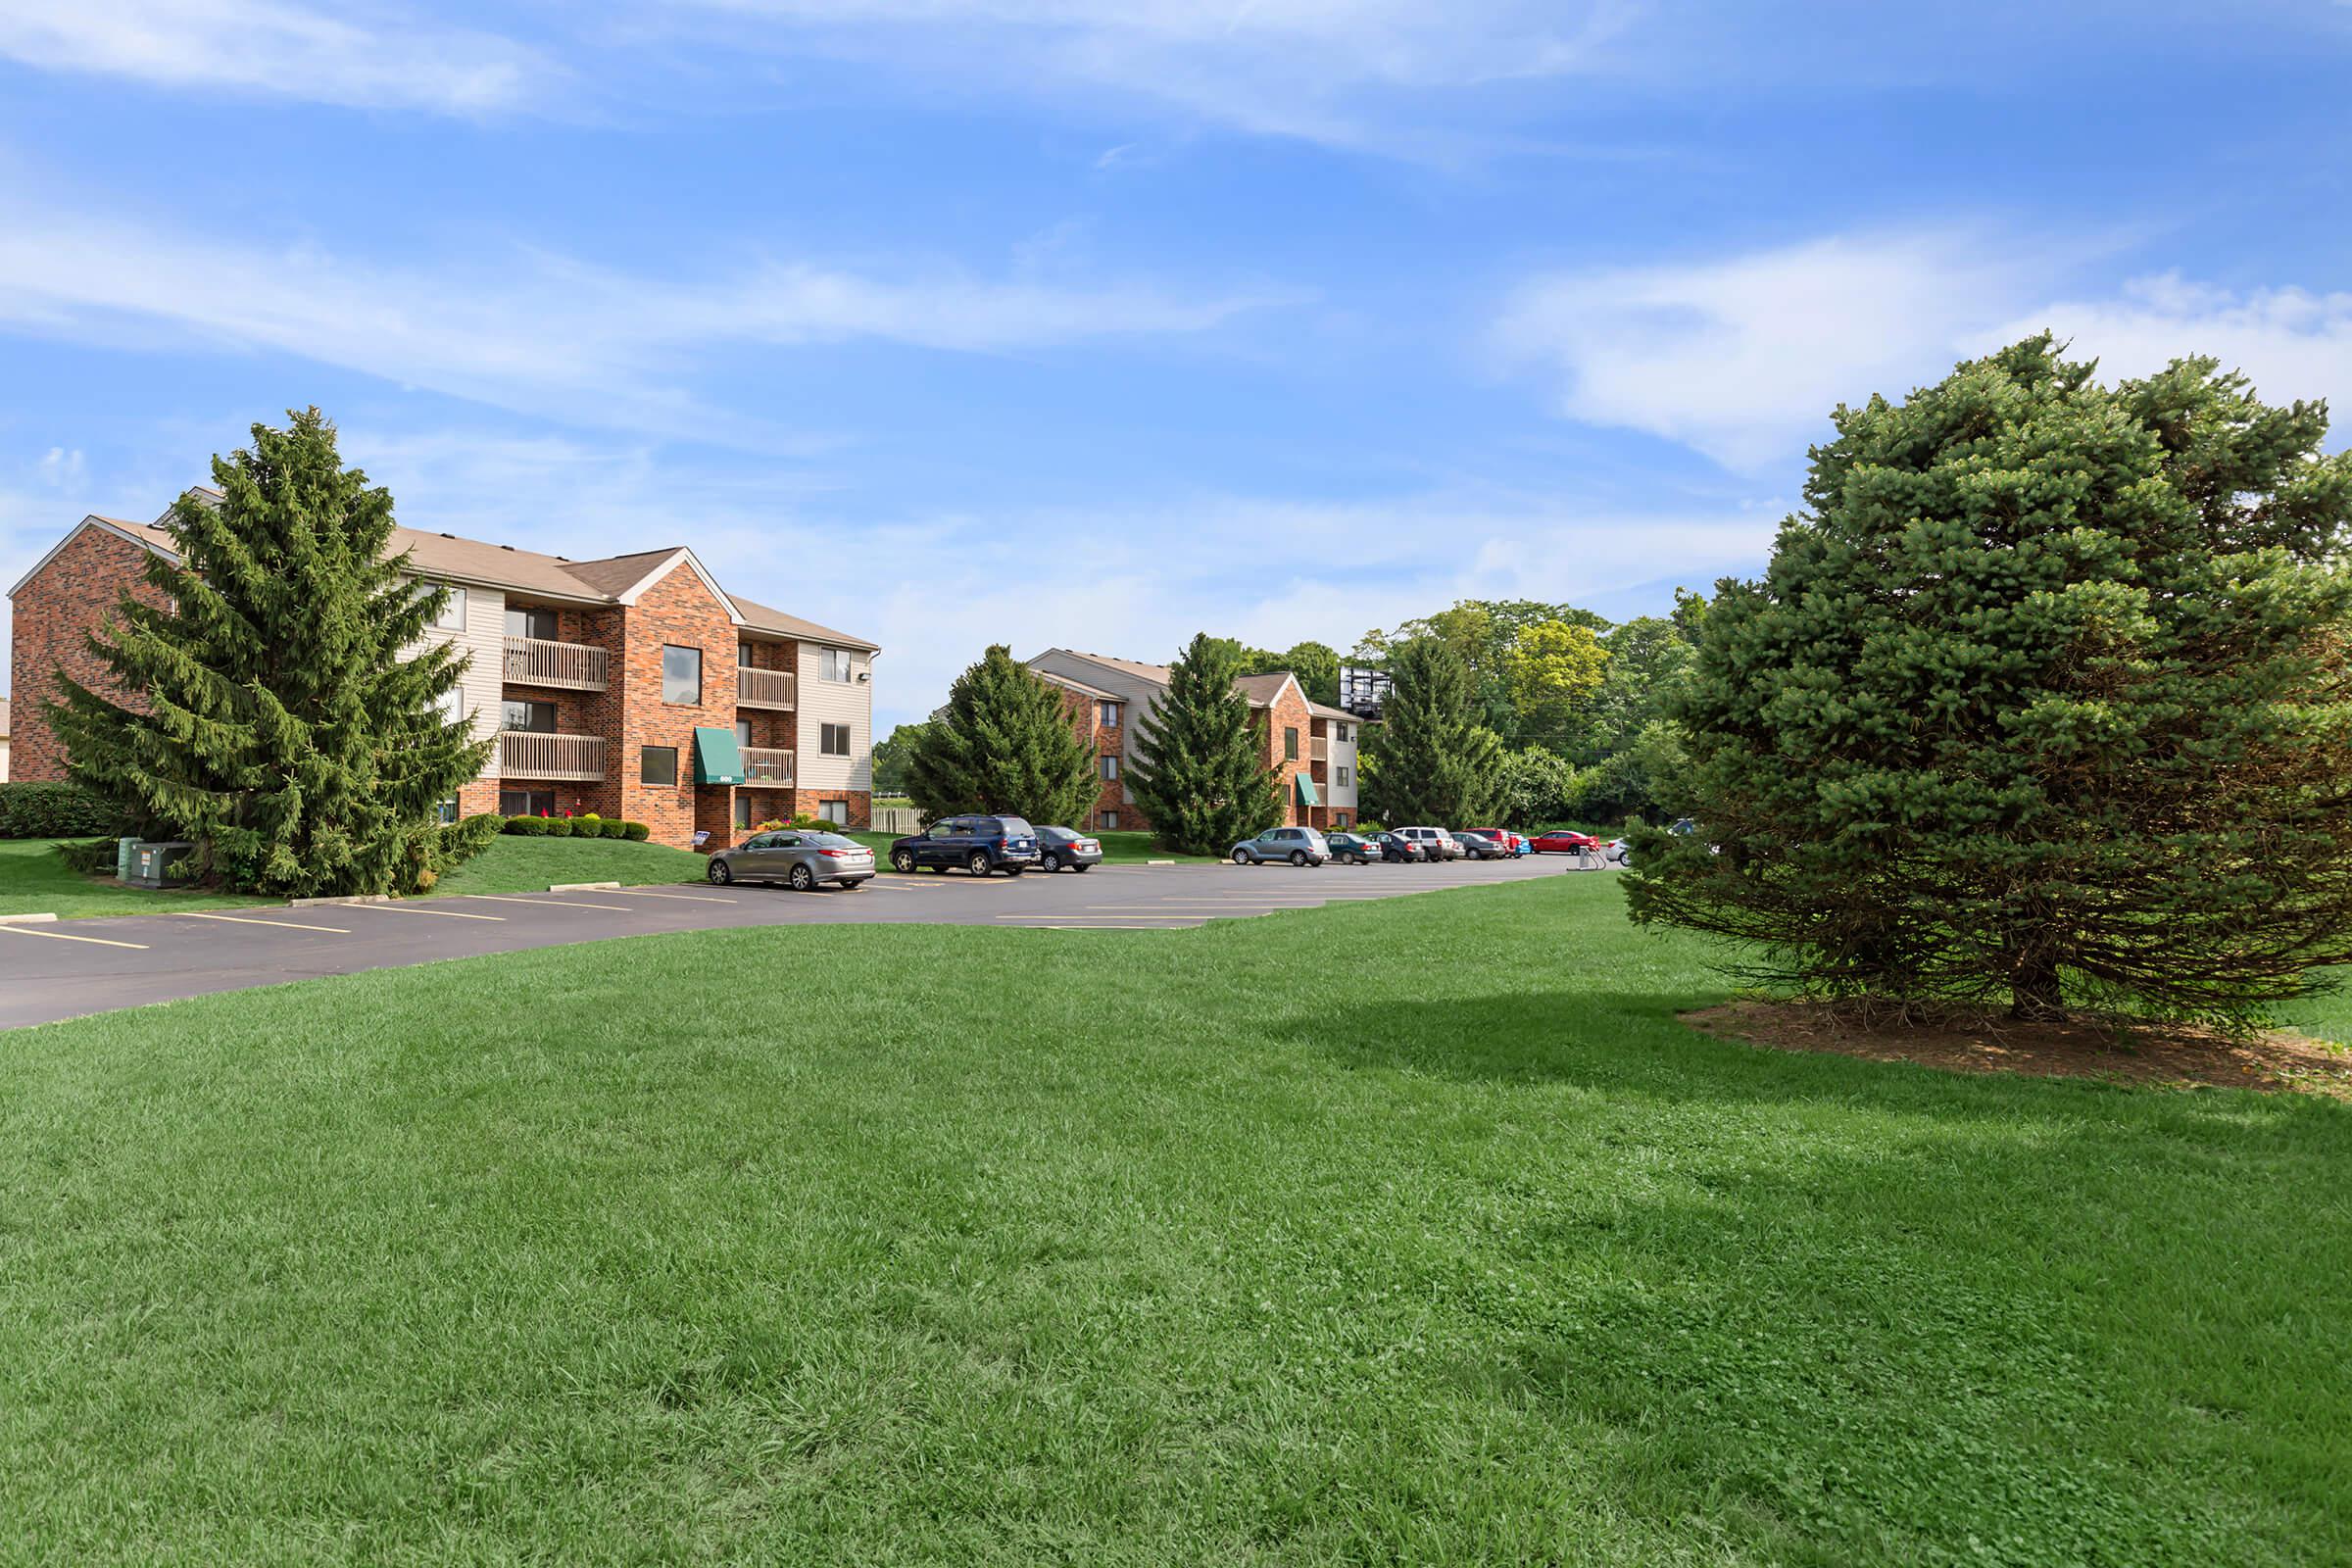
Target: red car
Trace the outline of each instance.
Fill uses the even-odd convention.
[[[1602,842],[1594,836],[1563,828],[1551,830],[1535,837],[1532,842],[1534,851],[1539,854],[1545,853],[1571,854],[1586,851],[1598,851]]]
[[[1514,831],[1497,827],[1468,829],[1467,831],[1494,840],[1503,846],[1511,856],[1516,857],[1527,853],[1527,841]]]

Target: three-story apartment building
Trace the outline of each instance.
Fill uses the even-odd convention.
[[[455,813],[587,814],[643,820],[662,844],[723,846],[748,824],[805,813],[861,827],[870,822],[873,643],[730,594],[685,546],[580,562],[445,534],[396,528],[389,547],[416,576],[448,587],[449,604],[428,635],[458,644],[470,659],[450,710],[496,742],[482,773],[447,808]],[[150,553],[177,559],[165,527],[92,515],[84,518],[13,588],[16,777],[64,778],[66,760],[39,708],[58,671],[102,690],[107,676],[83,640],[112,614],[123,592],[149,597],[142,567]]]
[[[1234,686],[1249,702],[1266,765],[1281,770],[1286,824],[1345,830],[1361,820],[1357,775],[1362,721],[1353,713],[1309,700],[1294,674],[1279,672],[1239,677]],[[1127,775],[1142,752],[1135,722],[1153,711],[1168,695],[1170,667],[1054,647],[1025,662],[1034,674],[1062,689],[1075,725],[1096,751],[1102,789],[1090,826],[1101,832],[1152,826],[1127,787]]]

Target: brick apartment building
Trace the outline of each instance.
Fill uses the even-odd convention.
[[[389,550],[408,554],[414,574],[451,589],[449,608],[429,635],[457,644],[471,657],[450,710],[497,741],[483,771],[445,810],[587,814],[646,821],[655,841],[686,848],[699,830],[719,847],[751,823],[807,813],[860,827],[870,823],[873,643],[729,594],[690,549],[677,546],[609,559],[575,561],[437,533],[396,527]],[[83,639],[111,616],[123,592],[150,598],[142,567],[151,554],[178,559],[165,527],[91,515],[73,528],[13,589],[14,776],[30,781],[64,778],[66,760],[41,709],[59,670],[103,691],[106,677]],[[210,505],[216,492],[190,492]]]
[[[1354,713],[1308,700],[1294,674],[1280,672],[1238,677],[1234,686],[1249,700],[1266,765],[1281,768],[1285,824],[1328,829],[1351,828],[1359,819],[1358,760],[1362,720]],[[1127,772],[1139,746],[1134,724],[1165,700],[1171,678],[1169,666],[1055,648],[1025,661],[1032,672],[1063,691],[1075,725],[1097,754],[1101,791],[1090,826],[1096,830],[1146,829],[1152,825],[1127,789]]]

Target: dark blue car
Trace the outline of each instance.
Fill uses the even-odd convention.
[[[1022,817],[998,814],[948,817],[933,823],[922,833],[895,840],[890,853],[891,865],[899,872],[910,873],[926,866],[943,871],[953,865],[980,877],[999,870],[1014,876],[1039,864],[1040,853],[1036,830]]]

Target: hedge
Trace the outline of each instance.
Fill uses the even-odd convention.
[[[97,835],[122,836],[124,824],[118,808],[78,786],[69,783],[21,781],[0,784],[0,839],[82,838]]]
[[[626,821],[622,823],[625,840],[632,842],[645,842],[650,836],[650,828],[648,824],[637,821]]]

